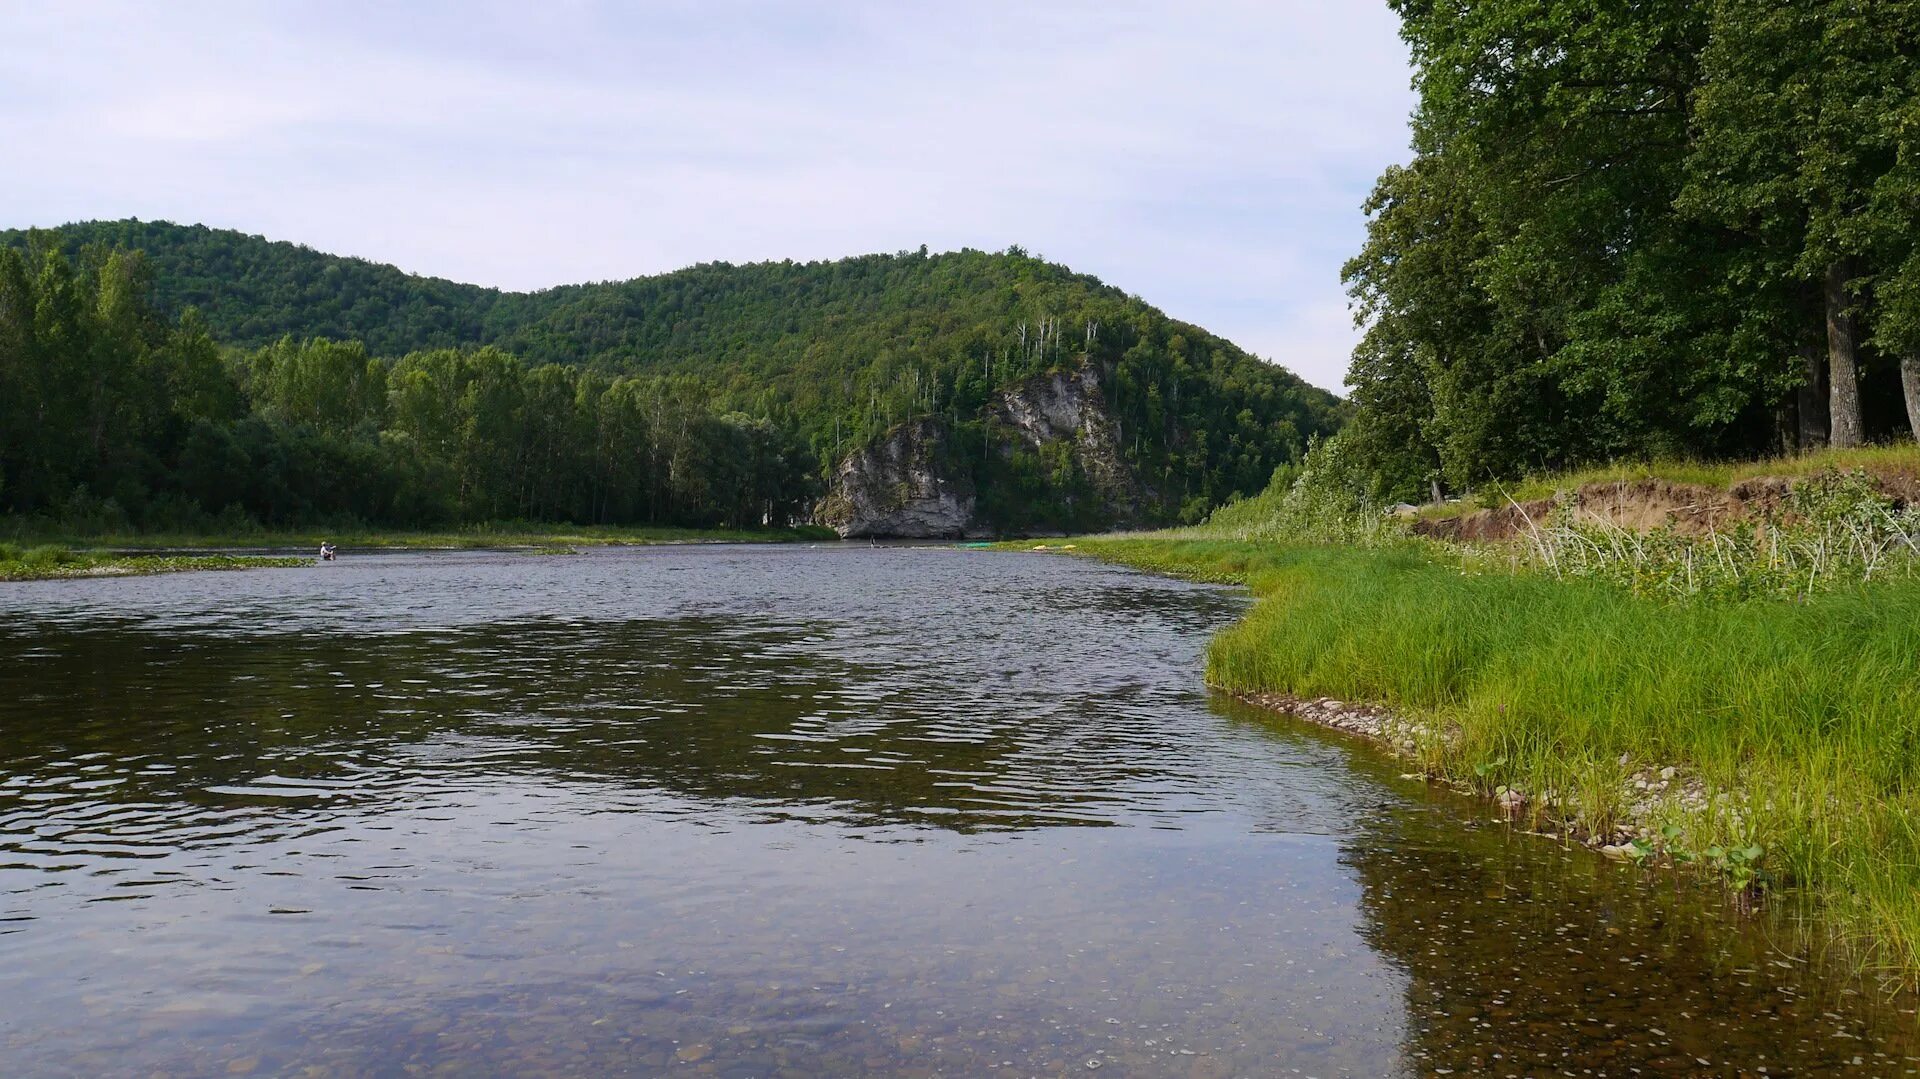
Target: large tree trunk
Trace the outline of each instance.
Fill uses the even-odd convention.
[[[1857,447],[1864,442],[1860,405],[1856,352],[1855,320],[1850,309],[1851,298],[1846,289],[1849,271],[1846,261],[1837,261],[1828,267],[1825,286],[1830,388],[1831,445],[1837,448]]]
[[[1910,425],[1916,441],[1920,441],[1920,352],[1910,352],[1901,359],[1900,370],[1906,407]]]
[[[1798,448],[1802,453],[1827,446],[1829,436],[1829,392],[1825,351],[1821,341],[1811,334],[1803,339],[1800,349],[1804,379],[1797,392]]]

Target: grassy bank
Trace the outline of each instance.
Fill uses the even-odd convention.
[[[547,525],[507,522],[438,530],[385,530],[369,528],[211,531],[203,532],[80,532],[44,522],[0,520],[0,538],[26,543],[103,551],[130,551],[250,547],[271,548],[316,548],[325,539],[344,549],[365,548],[442,549],[454,548],[549,547],[683,543],[765,543],[836,540],[833,530],[813,527],[757,530],[708,530],[667,527],[632,527]]]
[[[1363,548],[1218,539],[1192,532],[1156,537],[1081,541],[1080,552],[1149,570],[1248,585],[1259,600],[1246,618],[1211,642],[1209,678],[1224,689],[1383,702],[1402,715],[1455,736],[1425,739],[1416,750],[1431,772],[1491,791],[1499,785],[1546,793],[1582,827],[1604,835],[1618,824],[1629,779],[1637,770],[1671,765],[1706,786],[1704,804],[1663,803],[1652,826],[1665,830],[1659,844],[1712,861],[1721,852],[1761,847],[1760,868],[1828,910],[1867,961],[1910,981],[1920,968],[1920,584],[1905,582],[1831,591],[1800,602],[1678,603],[1637,596],[1601,582],[1558,580],[1531,573],[1475,572],[1448,549],[1408,543]]]
[[[146,574],[211,569],[239,569],[312,564],[312,557],[261,557],[224,554],[186,555],[180,551],[246,548],[316,550],[324,539],[347,552],[357,549],[450,549],[531,548],[537,553],[568,553],[576,547],[694,543],[777,543],[839,539],[831,529],[808,527],[789,529],[740,531],[673,528],[549,526],[510,522],[436,531],[324,530],[246,530],[182,533],[152,532],[78,532],[35,521],[0,518],[0,562],[0,581]]]
[[[0,544],[0,581],[16,581],[107,576],[125,576],[201,570],[221,570],[303,566],[312,564],[313,559],[215,555],[184,556],[172,555],[134,555],[77,551],[53,545],[24,548]]]

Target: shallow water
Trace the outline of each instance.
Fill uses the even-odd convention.
[[[1208,698],[1201,685],[1204,640],[1243,609],[1238,595],[1071,560],[942,548],[608,549],[565,558],[486,553],[361,555],[309,569],[0,585],[0,1071],[7,1075],[1060,1075],[1339,1075],[1920,1074],[1911,1005],[1874,999],[1790,948],[1784,925],[1731,916],[1712,888],[1649,875],[1489,823],[1481,807],[1408,781],[1366,748]]]

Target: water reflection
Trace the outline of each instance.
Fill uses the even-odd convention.
[[[1800,933],[1780,915],[1759,916],[1730,932],[1728,908],[1713,882],[1648,874],[1485,821],[1463,823],[1451,805],[1439,811],[1376,817],[1348,847],[1347,861],[1360,875],[1366,942],[1407,976],[1407,1060],[1427,1069],[1451,1068],[1456,1074],[1529,1075],[1591,1068],[1609,1074],[1914,1074],[1920,1069],[1911,1001],[1869,1002],[1844,972],[1814,966],[1794,948]]]
[[[0,838],[30,826],[37,840],[0,848],[57,856],[56,840],[116,831],[126,854],[149,840],[161,846],[249,838],[220,824],[244,808],[311,822],[361,814],[369,802],[420,801],[477,783],[596,783],[600,809],[839,821],[853,827],[918,823],[966,831],[1065,823],[1098,824],[1191,808],[1192,795],[1163,764],[1184,751],[1181,722],[1163,728],[1156,717],[1172,695],[1135,673],[1088,672],[1015,687],[941,669],[956,662],[840,640],[830,624],[750,619],[681,618],[603,623],[506,623],[382,636],[375,645],[344,635],[185,638],[130,625],[73,629],[51,624],[0,637],[0,644],[21,643],[0,684],[21,710],[58,709],[59,721],[9,724],[8,745],[17,775],[0,782]],[[102,811],[114,804],[133,806],[138,817],[171,806],[161,828]],[[111,687],[61,700],[60,687]]]
[[[1904,1071],[1908,1019],[1803,964],[1765,965],[1764,940],[1685,888],[1647,885],[1593,858],[1472,824],[1471,807],[1430,795],[1350,745],[1206,699],[1197,682],[1204,636],[1240,609],[1234,595],[1073,562],[947,551],[690,549],[543,559],[471,554],[361,558],[324,571],[74,582],[0,592],[0,1044],[13,1074],[478,1074],[937,1075],[1019,1074],[1236,1075],[1535,1074],[1573,1067],[1809,1071],[1861,1058]]]

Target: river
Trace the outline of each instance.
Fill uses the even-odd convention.
[[[936,1075],[1313,1076],[1917,1073],[1912,1004],[1881,998],[1797,951],[1781,918],[1735,916],[1711,884],[1643,872],[1491,822],[1484,807],[1409,779],[1370,748],[1209,696],[1202,683],[1206,638],[1245,609],[1241,594],[1070,559],[938,547],[614,548],[561,557],[504,552],[353,554],[314,568],[0,585],[0,1058],[5,1075]]]

